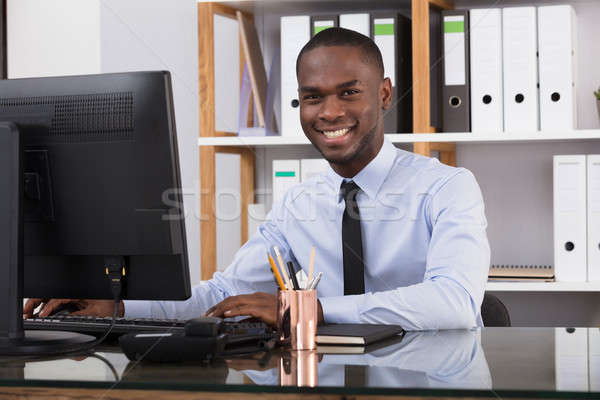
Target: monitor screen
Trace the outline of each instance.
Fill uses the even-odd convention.
[[[126,267],[126,281],[122,294],[123,299],[180,300],[190,298],[190,286],[183,204],[170,74],[164,71],[152,71],[94,75],[0,80],[0,122],[14,122],[17,126],[23,139],[24,297],[55,298],[113,298],[104,269],[105,257],[124,256]]]

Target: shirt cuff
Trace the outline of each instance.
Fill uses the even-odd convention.
[[[358,300],[359,302],[363,295],[350,295],[348,296],[343,296],[319,298],[319,301],[322,307],[324,320],[327,323],[359,323]]]
[[[151,318],[151,301],[129,300],[124,302],[124,318]]]

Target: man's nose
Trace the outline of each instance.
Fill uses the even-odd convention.
[[[319,114],[319,118],[325,120],[329,121],[333,121],[343,116],[344,116],[345,112],[344,108],[337,97],[338,96],[326,96],[322,104]]]

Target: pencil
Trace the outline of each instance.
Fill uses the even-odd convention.
[[[315,248],[314,245],[313,247],[312,245],[310,256],[309,268],[309,272],[306,289],[308,289],[308,285],[311,281],[313,277],[314,271]]]
[[[278,248],[277,246],[274,246],[274,251],[275,251],[280,270],[286,283],[287,288],[293,289],[293,286],[287,273],[286,270],[284,263]]]
[[[316,288],[317,286],[322,277],[323,273],[324,272],[319,272],[319,273],[315,278],[311,284],[309,288],[309,290],[317,289]]]
[[[272,272],[280,289],[284,291],[286,288],[282,278],[271,255],[267,253],[268,258]]]
[[[287,264],[290,277],[295,291],[296,290],[300,290],[300,288],[298,282],[293,265],[294,264],[290,261],[289,260]]]

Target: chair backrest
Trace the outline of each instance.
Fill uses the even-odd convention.
[[[507,308],[498,297],[486,292],[481,306],[481,314],[484,326],[489,327],[507,327],[511,326],[510,316]]]

